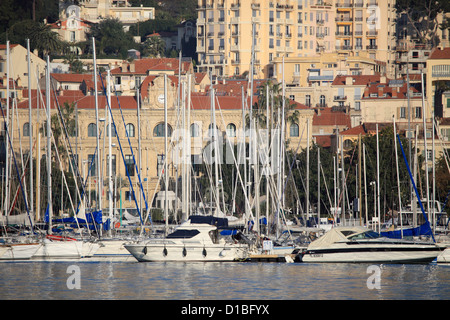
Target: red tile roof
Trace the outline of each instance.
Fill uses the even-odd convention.
[[[354,127],[346,130],[342,132],[340,132],[340,135],[355,136],[360,135],[358,134],[365,135],[366,133],[365,129],[363,125],[359,125],[359,126]]]
[[[351,125],[350,115],[340,111],[332,111],[332,108],[324,108],[320,110],[320,114],[314,112],[313,119],[313,126],[341,126],[350,127]]]
[[[75,103],[77,104],[77,108],[82,109],[95,109],[95,96],[88,96],[80,95],[75,91],[71,91],[75,94],[71,95],[65,95],[65,91],[63,95],[58,96],[57,103],[55,99],[54,94],[51,95],[50,102],[52,109],[56,108],[57,104],[62,107],[66,102],[70,104]],[[111,109],[118,109],[120,104],[121,109],[137,109],[137,102],[134,96],[121,96],[117,97],[111,97]],[[98,104],[99,108],[104,109],[106,106],[106,96],[98,96]],[[18,108],[28,108],[28,100],[24,100],[18,104]],[[32,92],[32,108],[36,110],[36,91],[33,96]],[[44,91],[42,97],[43,101],[47,101],[46,100]],[[43,108],[42,104],[40,104],[40,108]]]
[[[131,73],[130,68],[130,63],[124,62],[122,67],[116,68],[110,71],[112,75],[127,74],[137,74],[142,75],[147,74],[149,70],[158,71],[166,71],[173,70],[177,75],[179,68],[179,58],[146,58],[144,59],[140,59],[134,60],[131,64],[134,64],[135,71]],[[182,74],[189,70],[191,66],[191,62],[187,61],[182,61]]]
[[[448,47],[443,49],[437,48],[433,49],[429,58],[427,59],[450,59],[450,47]]]
[[[379,84],[381,76],[378,74],[375,75],[340,75],[336,76],[332,84],[333,85],[346,85],[346,78],[349,77],[353,78],[354,81],[353,81],[352,85],[355,85],[360,86],[369,84],[374,82],[378,82]]]
[[[91,72],[91,74],[83,74],[63,73],[51,73],[51,75],[50,76],[59,82],[72,82],[79,83],[81,84],[84,80],[89,81],[87,80],[93,81],[94,76]]]

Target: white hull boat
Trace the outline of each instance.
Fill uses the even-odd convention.
[[[24,243],[14,243],[12,244],[5,244],[0,246],[0,260],[27,260],[31,259],[41,246],[39,243],[30,243],[32,244]]]
[[[40,247],[34,255],[33,255],[32,259],[80,259],[83,255],[83,241],[78,241],[74,239],[70,238],[66,238],[55,236],[47,236],[42,242]]]
[[[196,223],[197,217],[192,222],[192,215],[189,220],[179,226],[174,232],[163,239],[152,239],[136,243],[129,243],[124,246],[138,261],[143,262],[172,261],[170,262],[194,262],[231,261],[246,259],[248,256],[248,244],[229,242],[220,237],[218,228],[214,225],[206,223]]]
[[[95,260],[101,260],[124,261],[131,260],[135,261],[134,257],[130,253],[124,246],[127,240],[123,239],[105,239],[97,242],[98,248],[89,258]]]
[[[437,258],[437,263],[449,263],[450,265],[450,247],[447,247]]]
[[[334,263],[338,262],[349,263],[429,263],[436,259],[444,249],[434,243],[426,242],[417,242],[394,239],[383,238],[373,231],[362,227],[337,227],[332,229],[320,238],[312,242],[302,256],[302,262],[315,262]]]

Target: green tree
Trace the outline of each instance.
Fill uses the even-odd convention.
[[[446,0],[425,1],[421,0],[397,0],[396,4],[397,12],[406,14],[408,23],[415,32],[420,42],[424,44],[430,43],[431,45],[436,46],[439,44],[439,39],[437,36],[437,32],[440,27],[445,27],[446,20],[444,19],[442,26],[438,20],[438,15],[450,12],[450,2]]]
[[[127,56],[127,50],[136,47],[136,46],[130,33],[124,32],[123,25],[117,18],[107,18],[92,26],[87,35],[90,40],[94,36],[96,43],[96,48],[98,52],[109,56],[120,56],[125,60]],[[89,44],[88,48],[90,48]]]
[[[59,35],[51,30],[51,26],[43,23],[40,23],[37,27],[30,32],[30,41],[33,48],[37,49],[41,57],[52,54],[57,54],[62,52],[66,49],[67,45],[65,42],[60,39]]]
[[[151,37],[150,37],[144,42],[143,47],[143,55],[146,56],[155,57],[159,57],[164,56],[165,48],[165,43],[161,38],[160,36],[153,36]]]

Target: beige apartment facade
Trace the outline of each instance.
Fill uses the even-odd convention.
[[[197,36],[197,48],[199,60],[199,71],[211,72],[214,76],[241,76],[247,74],[251,68],[252,52],[254,53],[254,68],[255,78],[270,78],[276,75],[273,60],[282,57],[308,57],[327,52],[337,52],[345,56],[354,56],[366,51],[371,59],[386,62],[388,75],[394,72],[395,48],[395,0],[378,1],[374,0],[327,0],[303,0],[264,1],[260,0],[244,1],[224,1],[198,0]]]

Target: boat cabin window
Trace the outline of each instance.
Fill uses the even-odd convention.
[[[217,230],[213,230],[209,231],[209,235],[211,239],[211,240],[214,244],[218,244],[219,243],[218,234],[218,230],[216,229]]]
[[[176,230],[176,231],[168,235],[166,238],[175,239],[186,239],[191,238],[195,236],[200,233],[198,230]]]
[[[348,237],[349,240],[368,239],[374,239],[379,238],[379,234],[375,232],[370,230],[371,231],[368,231],[361,233]]]

